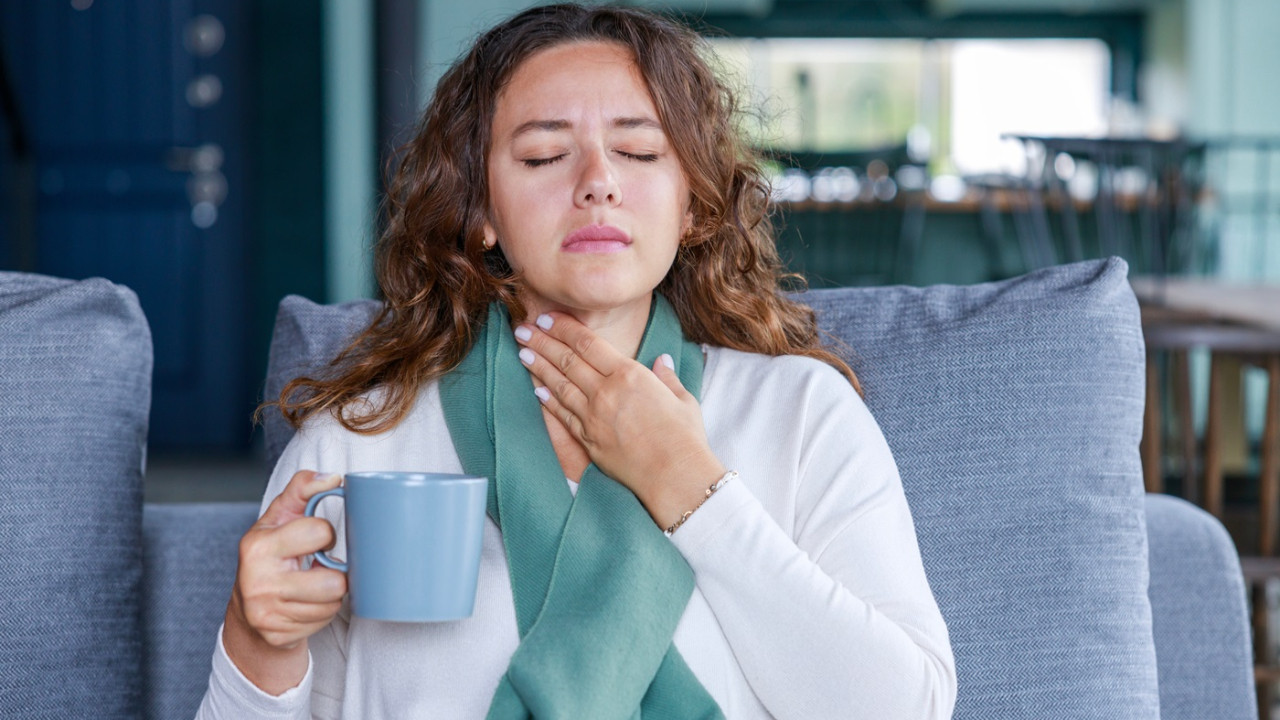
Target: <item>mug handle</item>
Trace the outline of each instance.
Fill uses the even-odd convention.
[[[329,496],[337,496],[345,498],[345,492],[343,487],[337,488],[322,492],[317,494],[310,499],[304,511],[304,515],[308,517],[314,517],[315,508],[322,499]],[[315,560],[324,566],[333,569],[346,573],[348,569],[347,563],[334,560],[327,556],[324,550],[315,552],[314,556]]]

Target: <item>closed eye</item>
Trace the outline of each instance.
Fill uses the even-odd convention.
[[[562,154],[547,158],[532,158],[522,160],[523,164],[530,168],[545,166],[556,162],[567,156],[562,153]]]
[[[621,155],[626,158],[648,163],[657,161],[659,157],[657,154],[637,154],[620,151],[616,151]]]

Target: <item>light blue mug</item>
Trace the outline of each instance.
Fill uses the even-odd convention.
[[[473,611],[487,498],[487,478],[477,476],[410,472],[362,472],[346,474],[344,486],[312,496],[304,512],[311,517],[320,501],[329,496],[345,497],[346,562],[335,561],[322,551],[314,555],[319,564],[347,573],[352,612],[363,618],[407,622],[449,621],[469,617]]]

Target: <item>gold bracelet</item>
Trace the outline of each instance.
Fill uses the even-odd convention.
[[[739,476],[735,470],[730,470],[705,490],[705,495],[693,509],[687,511],[673,524],[664,531],[664,535],[669,537],[698,509],[718,490],[731,480]]]

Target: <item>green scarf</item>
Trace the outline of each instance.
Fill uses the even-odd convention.
[[[718,706],[692,673],[671,641],[695,585],[692,570],[631,492],[590,464],[575,496],[571,494],[545,428],[542,412],[512,333],[508,314],[502,303],[492,303],[486,324],[463,363],[440,381],[442,403],[451,438],[466,473],[490,477],[487,513],[502,529],[521,641],[497,690],[487,716],[491,719],[607,719],[724,718]],[[649,367],[663,351],[671,355],[683,386],[697,397],[700,390],[703,360],[699,346],[684,339],[677,317],[667,301],[655,293],[649,321],[636,358]]]

